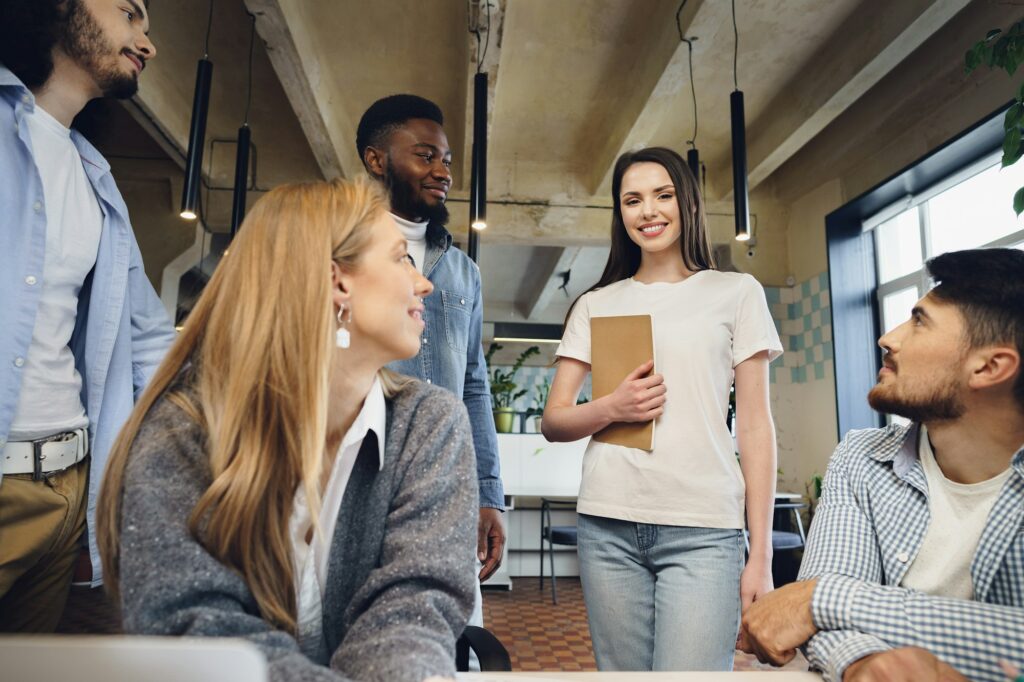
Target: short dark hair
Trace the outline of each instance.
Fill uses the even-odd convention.
[[[18,77],[27,88],[34,89],[40,87],[49,79],[54,67],[52,49],[58,43],[68,12],[68,0],[4,0],[0,5],[0,62]]]
[[[0,4],[0,63],[17,76],[27,88],[34,89],[43,86],[51,76],[54,68],[52,49],[60,40],[72,11],[78,7],[82,0],[3,0]],[[148,9],[150,0],[143,0],[144,6]]]
[[[956,305],[966,323],[966,340],[971,348],[1001,343],[1012,344],[1024,360],[1024,251],[1010,248],[990,248],[958,251],[943,254],[928,261],[926,267],[935,284],[930,294],[936,299]],[[1020,369],[1013,388],[1014,396],[1019,405],[1024,407],[1024,369]]]
[[[357,151],[361,160],[368,146],[380,147],[391,133],[411,119],[428,119],[443,127],[443,115],[439,106],[427,99],[412,94],[396,94],[377,100],[364,113],[357,127],[356,144]]]

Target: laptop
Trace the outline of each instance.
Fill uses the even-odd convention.
[[[0,676],[6,682],[157,682],[268,682],[267,661],[256,646],[244,640],[221,638],[142,637],[124,636],[44,636],[14,635],[0,637]]]

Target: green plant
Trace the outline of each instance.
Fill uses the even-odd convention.
[[[1001,68],[1012,77],[1020,65],[1024,63],[1024,19],[1015,23],[1007,30],[993,29],[988,32],[985,38],[977,42],[965,54],[965,71],[969,74],[983,64],[989,68]],[[1005,115],[1002,168],[1013,165],[1024,155],[1024,82],[1015,93],[1014,102]],[[1013,199],[1013,208],[1018,217],[1024,210],[1024,186],[1015,191]]]
[[[485,362],[488,366],[493,409],[510,408],[516,400],[526,394],[526,389],[517,391],[518,387],[514,380],[516,375],[526,360],[540,352],[539,347],[535,345],[529,347],[518,356],[508,371],[504,371],[499,367],[491,367],[491,359],[495,353],[503,348],[500,344],[491,343],[485,356]]]
[[[534,390],[533,404],[526,411],[527,416],[543,414],[549,395],[551,385],[549,377],[545,377],[541,383],[535,385]]]

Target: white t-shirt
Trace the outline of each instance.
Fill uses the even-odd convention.
[[[656,372],[664,375],[667,391],[664,412],[656,424],[653,451],[591,441],[585,453],[578,509],[582,513],[643,523],[720,528],[743,528],[745,487],[726,420],[735,365],[764,350],[772,360],[783,351],[760,284],[750,275],[707,270],[695,273],[681,282],[644,284],[628,278],[582,296],[576,304],[556,355],[590,363],[590,318],[604,316],[652,314]]]
[[[918,453],[928,486],[929,525],[917,554],[901,581],[901,586],[937,596],[970,600],[976,598],[970,568],[989,515],[1000,493],[1010,477],[1012,470],[1009,466],[1004,472],[990,479],[974,484],[963,484],[947,480],[936,461],[925,428],[922,424],[920,428]]]
[[[23,370],[22,384],[9,438],[13,441],[28,440],[88,426],[88,420],[80,397],[81,381],[69,343],[75,327],[79,293],[86,277],[95,265],[102,227],[103,214],[69,130],[37,105],[26,117],[36,163],[42,181],[47,222],[43,273],[34,275],[41,292],[31,343]]]
[[[418,222],[420,223],[406,220],[392,213],[392,216],[407,241],[409,254],[413,257],[415,266],[422,275],[423,271],[427,242],[426,244],[426,234],[429,221]]]
[[[294,579],[297,602],[297,638],[304,653],[316,659],[329,657],[322,631],[322,600],[326,591],[331,547],[342,500],[358,454],[369,431],[373,430],[377,439],[379,466],[383,466],[386,429],[386,403],[380,379],[375,379],[359,413],[348,431],[343,438],[335,457],[327,484],[323,491],[319,516],[320,534],[314,534],[310,543],[305,541],[312,524],[311,515],[304,489],[300,485],[295,494],[289,525],[293,553]]]

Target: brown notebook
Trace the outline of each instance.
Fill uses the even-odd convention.
[[[653,321],[650,315],[591,317],[591,363],[593,398],[597,399],[614,392],[628,374],[644,363],[654,358]],[[654,420],[646,422],[614,422],[592,436],[600,442],[647,450],[653,450]]]

